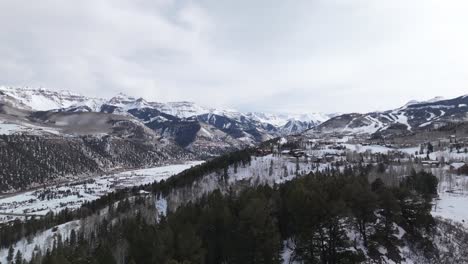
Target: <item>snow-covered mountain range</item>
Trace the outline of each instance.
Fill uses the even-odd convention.
[[[3,104],[2,108],[4,128],[9,132],[15,132],[15,125],[25,125],[15,123],[13,118],[6,116],[9,112],[22,111],[36,112],[41,111],[46,111],[58,113],[97,113],[112,114],[129,118],[152,130],[161,137],[172,140],[181,146],[192,151],[215,152],[231,149],[236,149],[255,144],[279,136],[297,134],[307,131],[307,133],[327,133],[385,135],[405,134],[427,129],[435,129],[452,123],[468,121],[468,96],[462,96],[452,99],[446,99],[439,97],[426,101],[412,101],[401,107],[391,110],[361,114],[357,113],[339,114],[306,113],[302,114],[248,112],[242,112],[230,109],[219,109],[203,106],[187,101],[165,103],[148,101],[143,98],[138,98],[120,94],[108,99],[88,97],[68,91],[56,91],[43,89],[0,87],[0,100]],[[43,132],[52,130],[42,127]],[[29,128],[39,124],[28,124]],[[48,125],[55,124],[48,119]]]
[[[432,130],[438,131],[441,127],[462,122],[468,123],[468,95],[452,99],[437,99],[421,102],[411,102],[399,108],[381,112],[341,114],[337,116],[318,114],[275,114],[254,112],[246,113],[233,110],[204,107],[191,102],[161,103],[119,94],[109,99],[87,97],[67,91],[54,91],[43,89],[16,88],[0,87],[0,135],[11,135],[0,137],[0,145],[5,146],[1,154],[7,157],[21,148],[23,156],[18,156],[16,160],[26,158],[31,149],[37,153],[37,164],[51,164],[50,157],[60,161],[58,154],[65,153],[71,157],[76,154],[82,162],[77,164],[71,158],[66,165],[70,172],[83,172],[92,173],[107,170],[114,167],[125,167],[130,168],[160,164],[172,159],[203,158],[255,145],[280,136],[302,134],[313,134],[334,133],[352,135],[366,134],[373,138],[413,134],[423,131]],[[55,168],[47,168],[51,171],[41,171],[44,179],[56,172]],[[31,172],[37,171],[31,166]],[[54,150],[54,157],[49,151]]]
[[[148,101],[144,99],[120,94],[108,99],[88,97],[68,91],[56,91],[44,89],[0,87],[0,122],[2,122],[0,133],[7,134],[23,133],[38,134],[44,133],[53,134],[82,135],[87,133],[102,134],[111,133],[105,123],[111,120],[120,119],[130,120],[138,126],[149,130],[158,137],[175,142],[179,146],[194,153],[218,154],[227,150],[244,148],[278,136],[300,133],[317,125],[328,119],[327,115],[318,113],[304,114],[276,114],[255,112],[245,113],[229,109],[219,109],[201,106],[187,101],[165,103]],[[99,124],[99,129],[91,129],[92,123]]]
[[[332,118],[308,131],[309,134],[314,132],[325,133],[359,134],[370,134],[386,136],[387,135],[401,135],[408,134],[424,130],[437,129],[452,124],[468,121],[468,95],[464,95],[453,99],[446,99],[439,97],[426,101],[412,101],[399,108],[381,112],[372,112],[364,114],[353,113],[340,115]]]
[[[75,105],[86,105],[90,102],[95,102],[99,105],[99,99],[86,97],[79,94],[64,90],[56,91],[40,88],[36,89],[27,87],[23,88],[0,86],[0,93],[3,97],[7,96],[19,102],[24,107],[26,107],[32,110],[43,111],[62,108],[66,108]]]
[[[308,122],[312,122],[315,124],[319,124],[329,119],[330,115],[322,113],[308,113],[304,114],[284,113],[270,113],[254,112],[250,112],[245,115],[251,118],[258,121],[271,124],[275,126],[280,127],[285,126],[288,122],[293,121]]]
[[[162,103],[158,102],[149,102],[142,98],[131,97],[121,93],[109,99],[88,97],[65,90],[55,91],[42,88],[37,89],[31,88],[21,88],[0,86],[0,94],[9,96],[14,99],[24,107],[38,111],[47,111],[61,109],[67,109],[71,111],[81,112],[100,112],[103,106],[114,106],[125,112],[131,109],[152,108],[164,113],[180,118],[188,118],[208,114],[223,116],[234,120],[249,119],[262,123],[271,125],[278,128],[285,126],[288,122],[293,121],[307,122],[313,125],[319,124],[329,119],[329,115],[321,113],[313,113],[297,114],[250,112],[244,113],[230,109],[219,109],[201,106],[195,103],[186,101]],[[301,131],[291,131],[295,133]]]

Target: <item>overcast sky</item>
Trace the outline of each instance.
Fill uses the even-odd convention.
[[[157,101],[187,100],[210,106],[224,106],[246,111],[329,112],[362,112],[395,108],[412,99],[427,99],[437,96],[454,97],[468,93],[468,1],[464,0],[274,0],[207,0],[195,1],[173,0],[81,0],[77,1],[49,0],[0,0],[0,84],[70,90],[93,96],[108,97],[120,92]]]

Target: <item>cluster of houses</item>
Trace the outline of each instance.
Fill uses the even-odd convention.
[[[406,146],[397,145],[387,142],[379,142],[378,146],[387,147],[385,154],[369,150],[359,153],[347,150],[347,145],[342,143],[341,139],[337,138],[313,139],[299,138],[295,140],[291,140],[286,144],[278,144],[258,149],[257,153],[261,155],[273,154],[291,158],[292,159],[302,159],[308,162],[317,163],[344,162],[349,163],[378,163],[382,162],[389,163],[400,163],[410,161],[414,161],[425,167],[444,167],[452,173],[463,174],[468,175],[468,164],[463,159],[451,160],[446,159],[434,160],[430,159],[428,155],[423,157],[423,154],[430,153],[442,148],[442,146],[453,146],[453,144],[458,144],[458,146],[464,146],[464,139],[457,139],[454,135],[444,140],[440,139],[422,144],[413,154],[400,150]],[[360,142],[362,146],[376,145],[369,142]],[[415,145],[407,145],[408,148]],[[466,143],[468,147],[468,139]]]
[[[346,153],[325,153],[322,155],[314,155],[309,153],[308,154],[306,150],[300,149],[294,149],[290,150],[282,150],[280,154],[280,155],[285,156],[287,156],[295,158],[302,158],[306,159],[311,162],[316,163],[325,163],[343,160],[346,155],[344,154]]]
[[[433,167],[448,166],[449,171],[452,173],[460,174],[464,174],[468,175],[468,164],[465,162],[458,161],[449,163],[437,160],[423,160],[422,159],[421,164],[426,167]]]

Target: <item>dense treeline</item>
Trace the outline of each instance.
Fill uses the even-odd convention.
[[[123,199],[131,195],[137,194],[138,189],[132,189],[130,193],[129,190],[122,190],[110,193],[94,201],[84,203],[81,207],[75,210],[71,211],[67,209],[63,210],[56,214],[52,212],[48,213],[44,218],[35,218],[24,221],[18,220],[7,225],[0,225],[0,247],[7,248],[15,242],[24,237],[28,238],[33,236],[39,232],[64,223],[90,216],[122,199]]]
[[[156,193],[162,192],[163,194],[167,194],[171,190],[175,188],[180,188],[191,184],[195,181],[200,179],[204,176],[210,173],[215,172],[224,172],[229,166],[233,165],[236,167],[240,165],[245,166],[251,163],[252,155],[255,151],[252,149],[245,149],[238,151],[232,152],[219,157],[217,157],[207,162],[184,171],[175,177],[171,177],[166,181],[154,183],[152,186],[152,191]]]
[[[120,203],[115,211],[128,216],[114,221],[102,221],[92,235],[73,230],[68,239],[56,242],[51,252],[44,252],[44,257],[36,256],[31,263],[107,263],[278,263],[282,263],[283,252],[289,252],[292,259],[309,263],[355,263],[371,259],[378,262],[386,258],[398,262],[403,261],[399,248],[406,243],[416,252],[423,252],[429,263],[437,261],[437,252],[429,238],[436,224],[430,213],[431,199],[436,192],[434,175],[423,173],[414,173],[398,187],[385,186],[379,178],[370,184],[367,179],[366,169],[358,170],[349,169],[344,173],[322,174],[310,174],[279,186],[268,186],[250,187],[237,194],[231,192],[224,194],[216,191],[197,202],[184,205],[156,222],[151,220],[153,205],[138,206],[145,203],[144,199],[138,199],[133,206],[127,199]],[[87,240],[79,238],[91,237]]]
[[[163,148],[154,143],[108,136],[104,137],[93,137],[89,136],[79,137],[53,137],[18,135],[0,135],[0,192],[13,189],[18,190],[33,185],[40,185],[60,176],[91,174],[104,172],[116,167],[133,168],[159,164],[170,159],[183,159],[185,154],[179,150]]]
[[[38,218],[25,221],[17,221],[8,225],[0,225],[0,247],[7,247],[13,243],[24,237],[32,236],[36,233],[52,227],[58,225],[74,220],[83,218],[94,214],[98,211],[107,207],[127,197],[137,195],[139,190],[145,189],[149,191],[152,190],[157,193],[166,192],[172,189],[183,187],[190,184],[204,175],[234,164],[250,163],[252,150],[246,149],[221,156],[210,161],[193,167],[166,181],[162,181],[148,186],[143,186],[127,189],[118,190],[102,197],[94,201],[88,202],[78,209],[73,211],[65,210],[57,214],[50,213],[43,218]]]

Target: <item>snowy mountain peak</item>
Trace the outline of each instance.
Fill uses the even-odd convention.
[[[437,96],[431,99],[426,101],[428,103],[436,102],[441,101],[446,99],[445,97],[441,96]]]
[[[55,91],[42,88],[37,89],[27,88],[22,88],[0,87],[0,91],[3,95],[3,101],[14,104],[23,109],[44,111],[49,110],[57,110],[61,109],[72,112],[108,112],[126,115],[129,110],[136,109],[150,108],[183,119],[207,114],[224,117],[240,123],[253,123],[260,124],[264,127],[273,126],[267,129],[277,129],[280,131],[291,131],[296,132],[322,123],[331,117],[322,113],[302,113],[298,114],[284,113],[266,113],[256,112],[246,113],[232,109],[224,108],[219,109],[202,106],[190,101],[184,101],[163,103],[146,101],[144,98],[138,98],[122,93],[120,93],[110,99],[92,98],[84,96],[68,91]],[[282,129],[285,125],[288,128]]]
[[[434,103],[440,101],[447,100],[443,97],[441,96],[437,96],[433,98],[425,101],[422,101],[412,100],[405,104],[402,108],[405,108],[409,106],[414,105],[428,103]]]
[[[322,113],[312,113],[302,114],[280,113],[269,113],[255,112],[251,112],[246,114],[248,116],[260,122],[264,123],[268,123],[276,127],[280,127],[285,126],[288,122],[292,121],[307,122],[312,122],[316,124],[322,123],[330,118],[330,116],[326,114]]]
[[[416,100],[412,100],[408,102],[402,107],[404,108],[408,106],[420,103],[421,102]]]
[[[317,127],[316,131],[328,133],[361,134],[373,134],[379,132],[379,136],[386,135],[403,135],[420,130],[436,129],[451,124],[459,122],[466,122],[466,118],[468,114],[468,98],[462,96],[450,99],[445,99],[442,97],[436,97],[432,99],[424,101],[413,101],[400,108],[379,112],[374,112],[363,114],[346,114],[332,118]]]
[[[64,90],[58,90],[58,91],[41,88],[36,89],[27,87],[21,88],[12,87],[0,86],[0,91],[5,97],[5,95],[15,99],[19,103],[29,107],[32,109],[42,111],[54,109],[65,108],[69,107],[75,104],[88,100],[89,98],[73,92]]]
[[[122,105],[135,102],[137,100],[135,97],[129,96],[123,93],[120,93],[115,96],[111,98],[108,102],[108,104],[119,106]]]
[[[187,118],[189,117],[211,113],[214,109],[202,106],[199,105],[193,102],[183,101],[179,102],[173,102],[163,103],[159,104],[160,111],[168,114],[176,116],[182,118]]]
[[[313,121],[303,121],[291,119],[285,125],[280,128],[280,133],[283,135],[288,135],[297,134],[305,131],[318,125],[318,123],[314,123]]]

